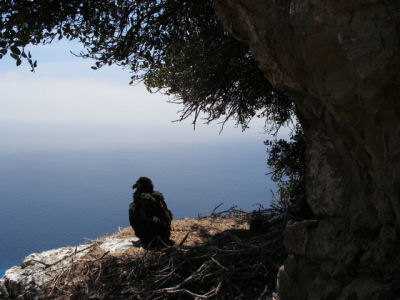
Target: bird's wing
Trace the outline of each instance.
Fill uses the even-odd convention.
[[[168,214],[170,219],[172,219],[172,214],[170,210],[168,208],[166,203],[164,199],[164,197],[162,193],[157,191],[154,191],[152,194],[152,195],[156,200],[162,208]]]
[[[135,207],[135,203],[131,202],[133,203],[130,203],[129,208],[129,218],[130,224],[133,228],[134,224],[134,219]]]

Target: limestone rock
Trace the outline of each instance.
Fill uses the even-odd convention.
[[[279,287],[282,299],[395,299],[400,293],[400,262],[398,256],[400,249],[399,235],[400,231],[400,60],[400,1],[362,0],[358,1],[340,0],[317,1],[311,0],[215,0],[214,6],[225,28],[241,41],[248,44],[262,71],[270,82],[293,98],[306,136],[306,193],[309,204],[319,220],[317,226],[294,225],[285,232],[285,243],[292,258],[287,260],[279,275]],[[289,291],[298,290],[296,298]],[[299,274],[286,271],[296,269]]]
[[[21,297],[24,299],[34,298],[36,294],[41,291],[43,287],[56,280],[59,270],[66,269],[71,262],[85,259],[85,257],[94,247],[98,247],[101,251],[114,254],[121,253],[126,250],[132,248],[132,241],[139,241],[136,237],[119,238],[114,236],[110,236],[75,247],[64,247],[37,253],[33,253],[24,258],[20,266],[15,266],[7,270],[3,277],[0,280],[0,299]]]

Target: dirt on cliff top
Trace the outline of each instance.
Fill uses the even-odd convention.
[[[107,251],[99,245],[108,237],[98,238],[98,246],[94,245],[83,258],[73,260],[54,274],[54,279],[39,291],[25,297],[64,299],[204,299],[268,299],[275,287],[277,271],[285,256],[282,245],[281,229],[273,227],[263,234],[256,234],[249,230],[248,214],[236,212],[225,216],[217,215],[194,219],[173,220],[171,238],[175,245],[156,250],[146,250],[134,243],[134,231],[130,228],[123,229],[111,236],[111,238],[133,240],[133,247],[126,247],[121,251]]]

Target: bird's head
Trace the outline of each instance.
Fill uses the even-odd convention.
[[[152,193],[154,188],[151,179],[147,177],[140,177],[132,187],[132,188],[137,190],[137,192],[139,192]]]

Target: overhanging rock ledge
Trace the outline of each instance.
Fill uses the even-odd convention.
[[[285,242],[289,255],[279,274],[278,283],[281,299],[400,299],[400,244],[399,240],[400,212],[400,44],[400,2],[377,0],[330,0],[326,1],[306,0],[214,0],[215,9],[225,28],[241,41],[248,44],[260,67],[269,81],[294,99],[301,123],[305,131],[307,146],[306,192],[308,201],[319,221],[306,221],[294,224],[286,229]]]

